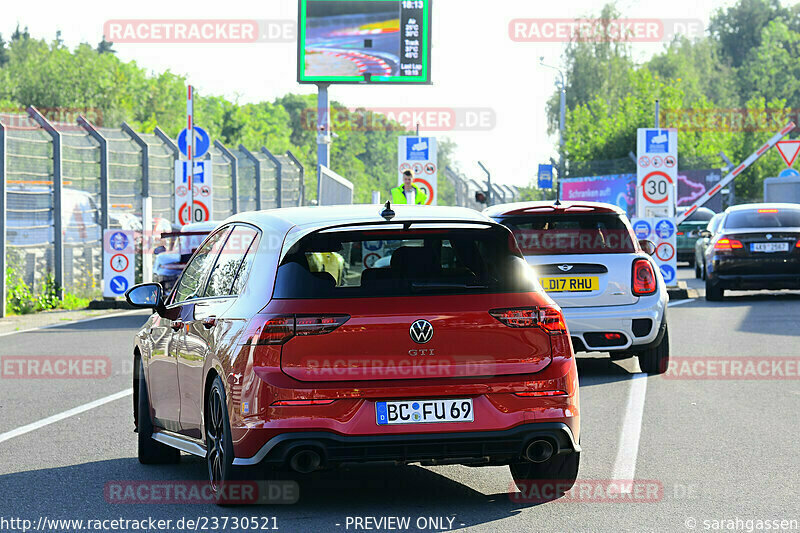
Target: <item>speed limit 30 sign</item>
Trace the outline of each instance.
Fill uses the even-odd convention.
[[[646,201],[652,204],[663,204],[669,200],[672,192],[674,183],[671,177],[663,171],[653,171],[646,175],[642,183],[642,193]]]

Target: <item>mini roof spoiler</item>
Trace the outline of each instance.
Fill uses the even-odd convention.
[[[505,216],[524,215],[528,214],[549,213],[560,211],[567,213],[599,213],[603,214],[610,213],[619,213],[623,211],[617,208],[580,204],[574,204],[566,206],[562,204],[555,205],[545,205],[526,207],[512,210],[498,215]]]

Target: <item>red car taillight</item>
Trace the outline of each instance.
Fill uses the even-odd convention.
[[[517,396],[522,397],[537,397],[560,396],[566,396],[568,392],[561,390],[541,390],[537,391],[529,391],[513,393]]]
[[[655,293],[657,286],[655,273],[651,263],[645,259],[639,259],[633,262],[632,285],[632,291],[634,295],[639,296],[647,295]]]
[[[304,336],[325,334],[331,332],[349,320],[350,315],[263,315],[259,314],[253,318],[247,328],[245,335],[245,344],[256,345],[278,345],[283,344],[295,336]]]
[[[551,306],[542,306],[540,307],[513,308],[489,310],[489,313],[500,322],[510,327],[517,328],[527,328],[538,327],[551,335],[566,334],[567,328],[562,314],[559,309]]]
[[[298,406],[321,405],[330,405],[336,401],[333,399],[328,399],[324,400],[286,400],[276,401],[271,404],[273,406]]]
[[[715,250],[724,250],[743,249],[743,244],[739,240],[733,239],[723,236],[716,241],[714,245]]]

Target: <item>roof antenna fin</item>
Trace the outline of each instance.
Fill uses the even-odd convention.
[[[385,207],[381,213],[381,216],[387,221],[391,221],[395,216],[395,212],[396,211],[392,210],[390,201],[386,201]]]

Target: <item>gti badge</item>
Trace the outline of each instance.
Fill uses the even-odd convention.
[[[431,323],[424,319],[420,319],[411,324],[410,331],[410,335],[413,341],[419,344],[423,344],[428,342],[432,339],[433,333],[433,327]]]
[[[559,265],[558,267],[560,271],[567,272],[569,271],[574,267],[571,265],[564,264],[566,265]]]

